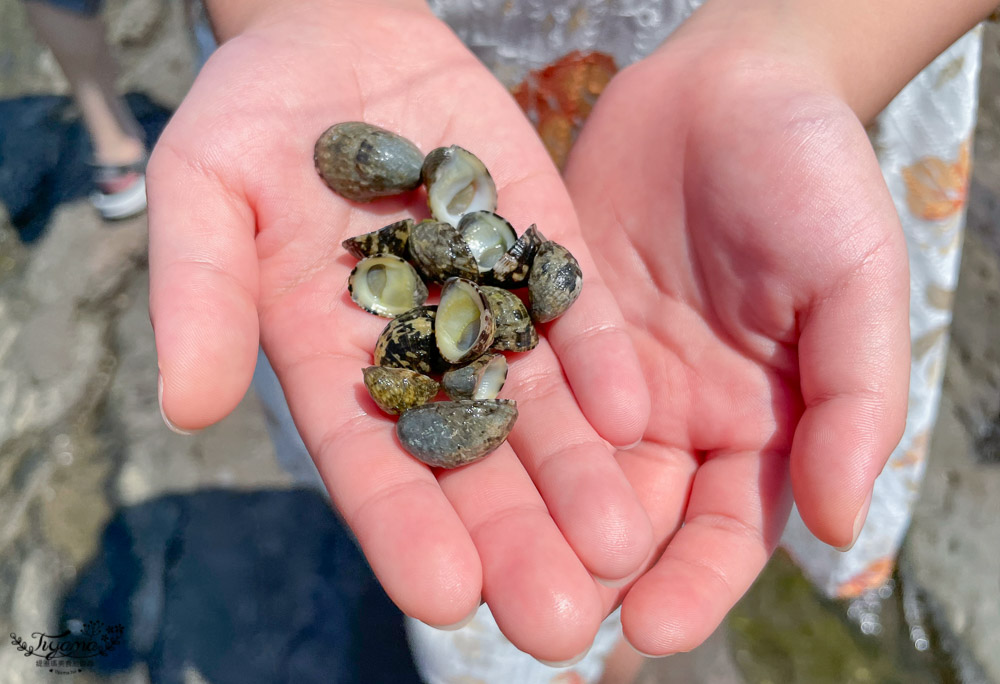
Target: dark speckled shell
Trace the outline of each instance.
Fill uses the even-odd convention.
[[[440,387],[437,381],[418,372],[402,368],[371,366],[363,369],[364,382],[372,398],[381,409],[390,414],[398,414],[417,406],[425,404],[438,394]]]
[[[510,289],[526,286],[533,260],[538,248],[545,240],[533,223],[518,239],[515,243],[496,263],[486,279],[490,284]]]
[[[411,409],[402,414],[396,426],[396,434],[405,449],[422,462],[433,467],[454,468],[471,463],[485,456],[500,446],[510,433],[518,414],[515,402],[508,400],[461,400],[431,403]]]
[[[358,260],[378,254],[390,254],[404,258],[408,256],[406,247],[410,232],[414,224],[412,219],[407,218],[388,225],[378,230],[344,240],[341,245]]]
[[[564,313],[574,302],[582,290],[582,272],[577,261],[567,249],[551,240],[542,244],[536,253],[529,277],[529,293],[532,318],[537,322],[545,322],[553,320]]]
[[[417,223],[411,230],[409,245],[409,251],[416,268],[431,281],[442,282],[451,277],[461,277],[476,282],[479,277],[479,269],[471,250],[457,229],[449,224],[430,221]]]
[[[530,350],[537,346],[539,338],[528,311],[518,296],[502,288],[487,286],[480,286],[480,290],[484,295],[494,316],[495,331],[491,348],[497,350],[522,352]]]
[[[347,199],[360,202],[367,202],[377,198],[395,195],[414,189],[421,184],[421,169],[424,158],[419,149],[404,137],[373,125],[361,122],[343,122],[330,127],[318,139],[314,149],[314,161],[318,173],[330,188]]]
[[[403,314],[390,321],[377,340],[374,353],[374,364],[382,366],[405,368],[426,374],[439,372],[449,365],[442,359],[436,345],[434,326],[436,306],[421,306]]]
[[[475,394],[482,386],[484,375],[490,368],[499,368],[502,363],[503,376],[496,391],[498,394],[505,381],[507,372],[507,366],[505,358],[502,354],[486,354],[467,365],[451,369],[443,374],[442,378],[441,387],[450,398],[455,400],[464,399],[473,399]],[[495,392],[492,398],[496,398]]]

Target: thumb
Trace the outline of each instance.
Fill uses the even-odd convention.
[[[150,244],[150,315],[154,330],[160,375],[160,403],[165,422],[174,429],[195,430],[215,423],[233,410],[248,389],[256,361],[258,342],[257,296],[258,276],[254,213],[241,192],[208,164],[184,148],[169,144],[169,128],[153,154],[147,170]]]
[[[905,248],[900,230],[886,232],[893,236],[854,270],[832,294],[815,302],[803,317],[798,349],[801,386],[805,409],[794,434],[790,467],[794,496],[804,522],[819,539],[838,548],[849,547],[856,539],[867,515],[873,484],[902,435],[906,416],[910,358],[908,314],[909,281]]]

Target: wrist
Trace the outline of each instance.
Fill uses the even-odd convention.
[[[788,65],[793,73],[805,80],[812,80],[842,99],[864,123],[870,120],[923,68],[952,43],[988,16],[995,7],[996,0],[959,0],[943,13],[937,0],[844,0],[834,3],[823,0],[761,0],[749,3],[738,0],[708,0],[675,34],[678,39],[700,36],[703,49],[716,50],[715,45],[721,44],[744,54],[753,54]]]

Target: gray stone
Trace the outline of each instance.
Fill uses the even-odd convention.
[[[166,2],[162,0],[127,0],[121,11],[122,20],[133,22],[130,29],[123,28],[122,43],[116,43],[116,53],[119,59],[121,75],[119,83],[122,92],[144,92],[154,100],[174,110],[186,94],[195,75],[194,41],[189,21],[185,12],[186,2]],[[133,40],[131,36],[142,32],[142,22],[148,24],[155,21],[155,27],[149,26],[149,37]],[[109,6],[108,13],[110,19],[113,8]]]
[[[162,0],[127,0],[124,4],[116,3],[111,4],[106,12],[107,34],[109,42],[120,45],[147,45],[156,39],[156,35],[167,15],[167,8]]]
[[[38,545],[29,551],[21,566],[21,574],[15,589],[10,616],[11,624],[14,631],[26,638],[34,631],[56,627],[57,618],[51,594],[60,592],[64,587],[59,571],[60,559],[54,551],[42,545]]]
[[[1000,682],[1000,652],[995,648],[1000,630],[1000,602],[985,597],[996,597],[1000,583],[1000,555],[996,554],[1000,531],[1000,465],[996,457],[996,441],[992,440],[1000,414],[1000,380],[997,376],[996,342],[1000,337],[1000,317],[996,316],[997,306],[989,300],[1000,294],[1000,272],[996,255],[984,245],[970,226],[956,301],[954,324],[945,377],[945,391],[931,444],[928,470],[906,546],[913,579],[928,593],[950,631],[962,641],[993,679]]]
[[[0,99],[36,94],[66,94],[69,86],[50,53],[38,43],[28,23],[23,3],[4,0],[0,5],[0,44],[3,48],[0,64]]]
[[[7,348],[0,347],[0,445],[20,433],[54,423],[65,415],[67,411],[83,398],[89,382],[98,371],[101,359],[105,353],[101,339],[102,329],[98,323],[79,317],[63,306],[39,309],[25,322],[6,317],[0,339],[9,339]],[[0,317],[4,311],[0,301]]]
[[[113,416],[123,458],[116,482],[117,495],[123,504],[135,504],[167,492],[211,486],[260,487],[288,487],[292,481],[277,465],[258,401],[255,396],[248,396],[231,415],[219,424],[192,436],[178,435],[167,429],[160,416],[156,388],[157,369],[154,339],[148,316],[148,282],[144,272],[125,292],[128,302],[115,329],[115,345],[119,354],[115,377],[109,396],[109,410]]]
[[[95,209],[85,202],[78,202],[60,207],[55,213],[45,235],[34,247],[24,277],[25,294],[38,304],[58,306],[61,302],[90,303],[100,299],[120,288],[126,277],[135,272],[137,265],[144,262],[147,246],[146,220],[143,216],[109,225],[97,219]]]

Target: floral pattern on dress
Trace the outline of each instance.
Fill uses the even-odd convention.
[[[840,585],[836,592],[836,598],[855,598],[867,591],[881,587],[890,578],[895,562],[893,555],[874,560],[864,570]]]
[[[906,199],[910,211],[919,218],[930,221],[938,221],[953,217],[963,209],[967,198],[970,172],[970,142],[967,138],[961,145],[958,151],[957,159],[949,161],[933,156],[923,158],[901,170],[907,193]]]

